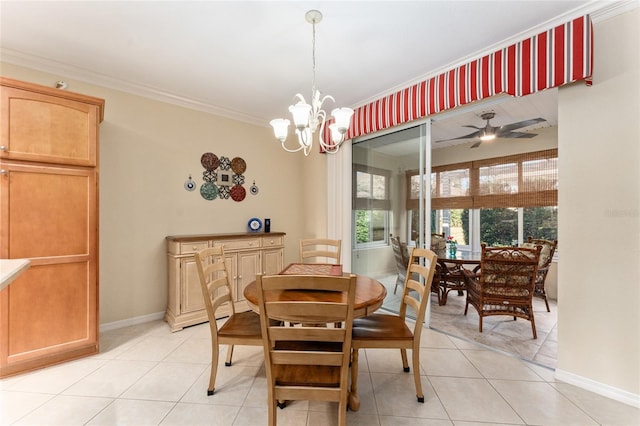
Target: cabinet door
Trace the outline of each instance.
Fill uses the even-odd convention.
[[[194,257],[189,257],[181,259],[181,269],[182,279],[180,313],[183,314],[203,310],[205,307],[200,281]]]
[[[245,299],[243,292],[246,286],[255,280],[257,273],[261,273],[261,251],[248,251],[246,252],[240,252],[237,254],[238,258],[238,272],[234,298],[235,301],[244,301]]]
[[[95,166],[97,157],[96,153],[98,137],[99,109],[97,105],[11,87],[2,86],[0,98],[3,119],[0,125],[0,158],[88,166]]]
[[[267,249],[263,251],[263,275],[272,275],[277,274],[282,271],[283,267],[283,248],[278,248],[274,249]]]
[[[50,361],[63,358],[62,353],[84,354],[97,352],[97,233],[96,174],[93,169],[16,163],[0,161],[0,169],[5,170],[0,177],[0,258],[29,258],[32,266],[0,294],[0,375],[24,370],[24,366],[37,366]]]

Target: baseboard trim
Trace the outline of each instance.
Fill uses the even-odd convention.
[[[100,326],[100,332],[103,332],[122,328],[130,326],[144,323],[157,320],[164,318],[165,312],[159,312],[118,321],[102,324]]]
[[[576,386],[592,392],[638,408],[640,408],[640,395],[631,393],[618,388],[613,387],[569,372],[558,369],[555,369],[555,376],[556,379]]]

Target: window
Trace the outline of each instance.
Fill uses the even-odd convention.
[[[481,241],[491,245],[518,245],[530,237],[557,240],[557,192],[558,188],[557,149],[542,151],[433,167],[431,177],[432,232],[439,233],[444,232],[446,236],[453,235],[461,250],[479,250]],[[419,178],[418,171],[407,172],[408,189],[407,210],[418,209],[418,194],[412,188],[418,188]]]
[[[369,245],[388,244],[389,226],[389,212],[391,208],[390,193],[390,171],[354,164],[353,171],[353,202],[355,238],[355,248]]]

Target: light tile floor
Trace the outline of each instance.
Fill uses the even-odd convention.
[[[483,323],[483,333],[478,332],[479,316],[471,305],[466,316],[464,315],[465,297],[452,290],[448,296],[446,305],[439,306],[435,294],[431,294],[430,315],[430,327],[449,335],[469,340],[496,350],[517,356],[525,360],[531,361],[550,368],[555,368],[557,363],[557,306],[555,300],[549,300],[550,312],[546,312],[546,307],[542,299],[534,298],[533,302],[536,327],[538,338],[533,340],[531,322],[521,319],[514,321],[510,316],[495,316],[485,317]],[[394,312],[398,311],[402,290],[399,286],[395,296],[393,292],[395,287],[396,275],[390,275],[376,278],[387,287],[387,295],[383,307]]]
[[[207,324],[190,327],[174,334],[162,320],[101,333],[101,354],[79,360],[0,380],[0,425],[265,425],[267,421],[266,385],[262,348],[236,346],[233,366],[224,368],[224,354],[220,358],[215,395],[208,397],[206,393],[210,369],[210,338]],[[348,412],[348,424],[353,425],[401,426],[406,425],[588,425],[640,425],[640,410],[555,380],[553,371],[430,329],[424,329],[421,341],[421,370],[425,404],[416,402],[412,374],[403,373],[399,351],[382,349],[361,351],[359,382],[361,409],[357,412]],[[279,425],[332,425],[337,423],[337,404],[301,401],[293,403],[283,410],[278,410]]]

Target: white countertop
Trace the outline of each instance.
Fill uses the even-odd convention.
[[[26,259],[0,259],[0,291],[6,287],[30,266],[30,260]]]

